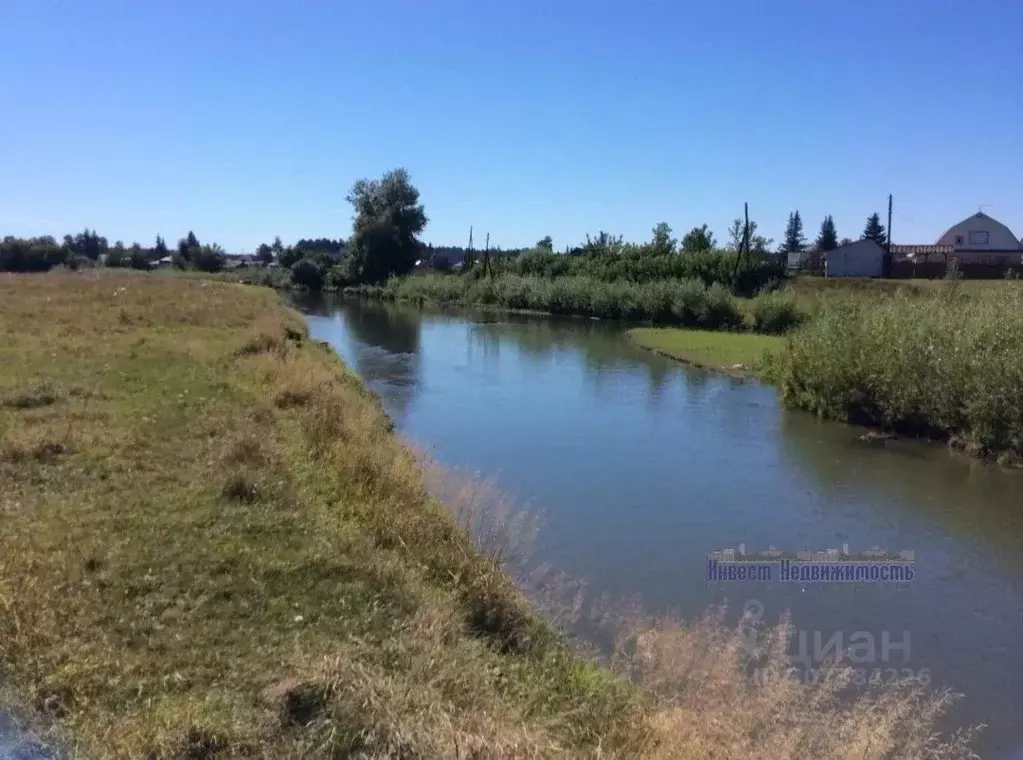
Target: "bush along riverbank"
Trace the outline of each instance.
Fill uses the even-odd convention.
[[[0,277],[0,515],[0,683],[16,697],[7,704],[34,736],[85,757],[440,758],[583,757],[741,760],[754,745],[774,758],[969,758],[969,733],[936,740],[933,729],[954,698],[899,682],[851,696],[852,671],[836,663],[806,684],[786,678],[787,620],[760,635],[767,646],[751,679],[743,626],[728,628],[718,614],[686,627],[673,620],[623,616],[607,669],[577,650],[522,594],[505,571],[500,549],[480,552],[495,532],[429,496],[422,464],[396,437],[377,400],[326,346],[309,339],[302,320],[270,290],[193,279],[62,274]]]
[[[893,432],[948,441],[976,456],[998,455],[1004,463],[1017,462],[1023,453],[1023,325],[1023,289],[1016,287],[963,288],[953,280],[925,295],[896,294],[884,299],[835,296],[822,302],[816,316],[792,336],[779,356],[776,370],[783,400],[790,406],[805,409],[828,418],[879,427]]]
[[[486,277],[429,274],[390,279],[385,285],[346,288],[346,294],[402,301],[419,305],[432,304],[452,306],[485,306],[550,313],[714,329],[750,329],[761,332],[782,332],[798,324],[802,317],[793,300],[776,293],[749,299],[737,298],[719,283],[708,285],[697,279],[655,281],[640,283],[624,280],[605,281],[589,276],[562,276],[552,278],[506,274]]]

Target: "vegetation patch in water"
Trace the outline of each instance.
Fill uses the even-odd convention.
[[[767,355],[780,350],[785,338],[750,333],[671,328],[635,328],[628,331],[629,338],[642,347],[695,366],[744,375],[761,373],[767,365]]]

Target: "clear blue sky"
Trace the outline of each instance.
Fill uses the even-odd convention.
[[[465,244],[470,225],[504,247],[529,244],[549,233],[559,249],[601,229],[645,240],[656,222],[665,220],[679,233],[706,221],[721,239],[746,199],[763,232],[779,240],[789,210],[800,209],[811,239],[825,213],[834,214],[840,235],[857,238],[870,211],[885,213],[887,193],[895,194],[894,241],[928,242],[980,206],[1023,236],[1023,3],[1018,0],[627,0],[304,1],[236,0],[0,0],[0,235],[62,234],[90,226],[111,239],[149,241],[159,232],[172,242],[192,228],[199,237],[241,252],[269,239],[349,235],[351,212],[343,197],[353,180],[404,165],[420,189],[430,221],[424,238],[437,244]]]

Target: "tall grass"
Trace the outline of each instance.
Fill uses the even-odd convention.
[[[949,283],[926,294],[896,294],[885,297],[836,296],[823,302],[817,316],[791,338],[776,367],[784,401],[826,417],[878,426],[900,432],[950,440],[976,454],[997,453],[1023,455],[1023,324],[1023,288],[1008,286],[966,290],[956,283]]]
[[[356,289],[351,292],[422,304],[497,306],[512,309],[541,311],[546,313],[652,322],[658,324],[716,328],[739,327],[744,319],[739,301],[721,284],[707,286],[697,280],[665,280],[641,284],[629,281],[608,282],[588,276],[567,276],[551,279],[535,276],[503,274],[492,279],[438,275],[428,275],[390,280],[383,288],[375,290]]]
[[[652,697],[657,706],[652,721],[658,742],[646,756],[655,760],[689,760],[694,757],[733,760],[762,757],[774,760],[943,760],[976,758],[970,747],[977,730],[967,729],[943,736],[935,731],[937,722],[960,697],[947,691],[933,692],[906,680],[863,689],[853,687],[854,671],[839,661],[828,662],[809,679],[795,679],[785,676],[790,629],[785,619],[763,633],[764,649],[753,659],[743,645],[746,620],[734,627],[726,626],[722,608],[685,627],[669,617],[633,627],[620,643],[612,666]]]
[[[713,250],[685,254],[652,252],[643,246],[621,253],[600,252],[596,254],[562,255],[536,250],[512,258],[495,260],[495,272],[552,279],[566,277],[588,277],[604,282],[618,282],[649,283],[667,280],[698,280],[706,286],[718,284],[743,295],[751,295],[771,284],[783,280],[787,274],[778,257],[757,257],[737,268],[735,254],[727,251]]]
[[[153,275],[164,277],[179,277],[199,279],[212,281],[238,283],[280,289],[288,289],[292,287],[291,269],[281,267],[272,268],[256,266],[227,269],[217,272],[205,272],[193,269],[185,270],[174,268],[162,268],[151,270]]]

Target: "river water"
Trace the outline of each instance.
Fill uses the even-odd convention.
[[[933,685],[967,694],[950,716],[952,724],[986,724],[978,750],[997,760],[1023,756],[1023,474],[970,460],[941,447],[914,443],[867,444],[858,440],[861,430],[782,409],[772,387],[687,368],[628,344],[619,325],[594,321],[469,312],[443,313],[355,300],[311,298],[296,303],[307,314],[312,336],[329,342],[377,393],[400,431],[442,463],[496,476],[501,488],[544,515],[535,553],[597,592],[640,596],[648,609],[673,608],[690,618],[725,600],[735,611],[754,601],[770,623],[789,609],[797,633],[815,654],[814,641],[872,642],[866,671],[927,673]],[[706,554],[742,542],[750,549],[884,548],[915,551],[915,579],[911,585],[860,584],[708,583]]]

